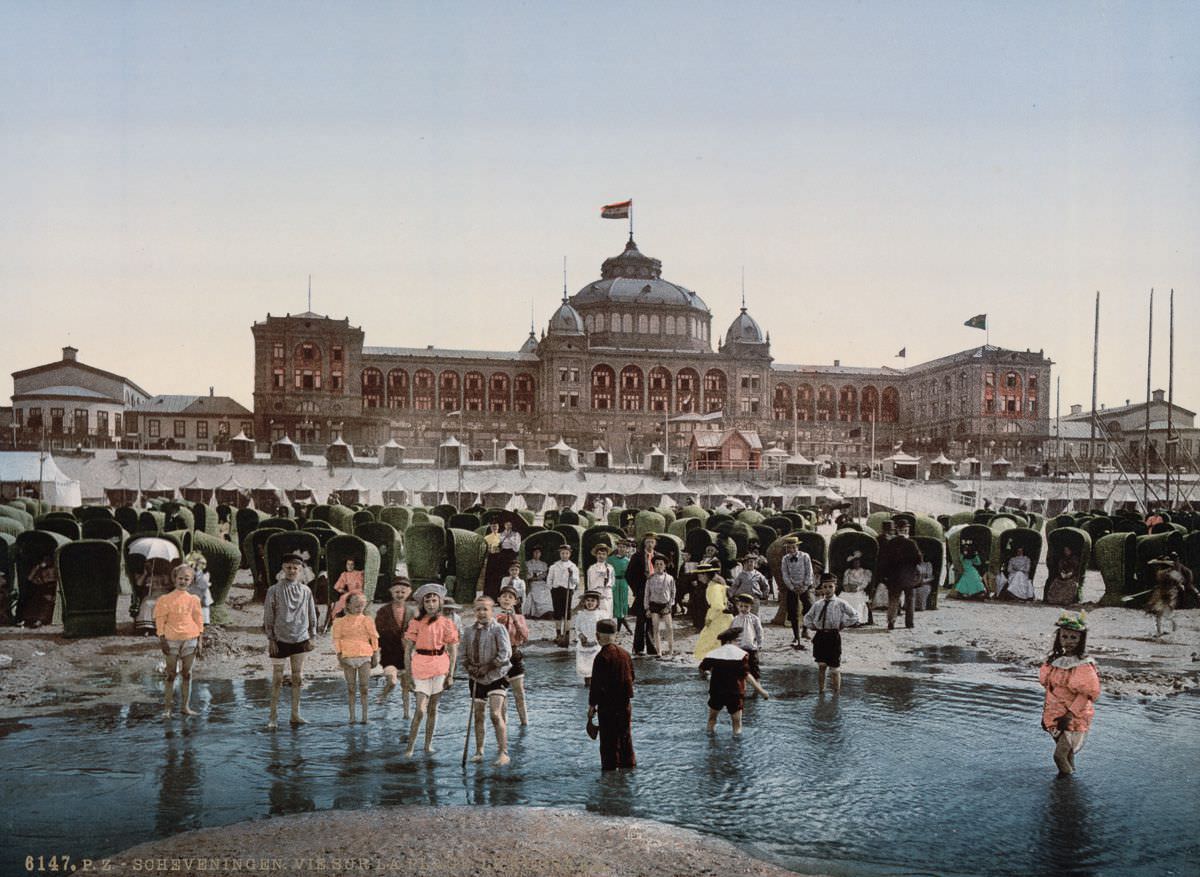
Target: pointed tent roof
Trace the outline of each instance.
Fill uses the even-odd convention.
[[[1010,466],[1013,464],[1002,456],[992,462],[992,466],[997,466],[1001,465]]]
[[[458,447],[463,445],[453,434],[440,443],[439,447]]]
[[[396,442],[395,438],[391,438],[382,446],[385,448],[399,448],[403,449],[404,447]]]
[[[787,458],[790,456],[787,451],[775,446],[763,451],[762,457],[780,458]]]
[[[365,487],[359,483],[354,474],[351,474],[345,483],[337,490],[342,491],[356,490],[359,491],[366,491]]]
[[[556,444],[546,449],[548,451],[570,452],[575,449],[566,444],[564,439],[561,436]]]
[[[180,486],[180,489],[206,490],[210,489],[208,485],[204,483],[200,477],[196,476],[188,483]]]
[[[157,492],[169,491],[173,492],[175,488],[164,485],[156,475],[149,486],[144,488],[145,493],[146,492],[158,491]]]
[[[264,476],[264,482],[252,489],[257,492],[263,492],[267,491],[272,492],[279,493],[280,489],[269,480],[269,477]]]
[[[229,441],[244,441],[253,442],[253,439],[249,438],[245,433],[244,430],[240,430],[238,434]]]
[[[294,445],[295,443],[291,440],[289,436],[285,434],[285,435],[278,439],[271,444],[275,445]]]
[[[533,482],[528,482],[516,492],[524,496],[544,496],[548,495],[546,491],[540,487],[536,486]]]
[[[330,443],[330,446],[347,446],[347,444],[340,435]]]
[[[647,456],[665,456],[664,452],[661,449],[658,444],[653,444],[651,450]]]
[[[302,479],[301,479],[291,491],[296,493],[303,492],[315,493],[314,489]]]
[[[910,455],[902,451],[899,451],[885,458],[883,462],[912,463],[919,462],[919,458]]]
[[[938,465],[954,465],[953,461],[949,460],[943,453],[938,455],[938,457],[931,461],[931,465],[937,464]]]
[[[980,462],[979,459],[973,456],[969,456],[960,461],[960,463],[971,464],[977,464]]]
[[[224,491],[233,490],[241,491],[246,489],[243,485],[238,482],[232,473],[227,480],[215,489]]]
[[[797,453],[788,458],[785,462],[791,465],[814,465],[814,461],[808,459],[802,454]]]
[[[506,444],[501,450],[503,451],[514,450],[520,450],[510,439]]]

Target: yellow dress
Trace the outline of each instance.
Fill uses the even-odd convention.
[[[705,619],[705,625],[698,637],[694,653],[696,660],[701,660],[719,644],[718,635],[728,629],[731,623],[732,615],[726,612],[728,586],[719,578],[715,578],[708,584],[705,594],[708,607]]]

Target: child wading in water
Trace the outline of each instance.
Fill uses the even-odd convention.
[[[740,735],[742,730],[742,717],[745,695],[745,687],[747,680],[764,699],[770,699],[768,694],[749,670],[749,660],[746,652],[733,643],[740,635],[740,630],[726,629],[717,636],[721,645],[709,652],[700,664],[699,671],[702,678],[712,674],[709,687],[707,731],[714,731],[718,715],[723,708],[730,713],[734,735]]]
[[[825,692],[827,668],[830,672],[832,690],[836,693],[840,691],[841,680],[840,669],[842,647],[840,630],[858,624],[860,620],[854,608],[844,600],[834,595],[837,578],[831,573],[823,573],[817,588],[817,600],[804,616],[804,627],[815,631],[813,639],[813,656],[819,667],[818,686],[821,693]]]
[[[1087,628],[1084,614],[1074,615],[1065,612],[1056,623],[1056,634],[1052,650],[1039,671],[1039,681],[1046,690],[1042,720],[1042,726],[1056,742],[1054,760],[1061,778],[1070,776],[1075,770],[1074,756],[1083,747],[1094,713],[1094,702],[1100,697],[1100,681],[1093,659],[1086,655]]]
[[[460,638],[458,629],[453,619],[443,616],[446,590],[441,584],[430,583],[421,586],[414,595],[420,607],[418,616],[409,623],[405,636],[406,642],[405,664],[410,670],[416,695],[416,708],[410,728],[406,756],[413,755],[420,726],[428,713],[425,735],[425,753],[434,754],[432,743],[436,724],[438,701],[443,690],[452,686]]]
[[[512,587],[503,586],[499,596],[499,611],[496,615],[496,619],[508,632],[512,652],[510,660],[511,664],[507,677],[513,693],[520,724],[524,726],[528,726],[528,717],[524,684],[525,670],[521,648],[529,639],[529,630],[526,620],[518,611],[518,594]]]
[[[413,682],[406,668],[404,635],[411,616],[407,603],[412,590],[408,577],[396,576],[389,591],[393,602],[377,610],[375,618],[380,647],[380,662],[383,667],[386,683],[380,697],[380,704],[384,703],[399,681],[402,691],[403,719],[410,719],[409,705]]]
[[[378,633],[373,619],[364,614],[366,599],[363,594],[351,593],[346,603],[346,614],[334,620],[332,630],[333,645],[346,679],[350,724],[356,723],[355,706],[356,688],[361,707],[361,723],[368,723],[368,689],[370,670],[378,664],[380,651]]]
[[[313,649],[313,643],[317,630],[317,613],[312,592],[301,576],[306,567],[303,557],[294,553],[283,556],[280,580],[268,589],[264,604],[263,628],[268,640],[268,649],[272,664],[272,682],[268,728],[276,729],[278,704],[283,682],[284,661],[291,663],[291,725],[301,725],[307,722],[300,715],[302,676],[305,654]]]
[[[163,717],[171,718],[175,679],[178,666],[182,664],[180,688],[180,713],[188,716],[197,714],[189,706],[191,671],[194,660],[200,655],[204,622],[199,598],[188,592],[194,579],[191,566],[179,565],[172,572],[173,591],[158,599],[154,607],[154,620],[161,650],[166,660],[166,678]]]
[[[657,554],[654,559],[654,573],[646,580],[645,595],[651,621],[651,631],[653,646],[659,657],[664,654],[661,639],[661,627],[665,623],[667,631],[667,645],[666,654],[671,654],[674,649],[674,629],[672,611],[676,596],[676,583],[674,577],[666,572],[666,558]]]
[[[586,686],[590,686],[592,671],[592,663],[601,649],[596,636],[598,621],[602,618],[599,610],[600,596],[596,591],[586,591],[581,600],[581,607],[576,612],[572,621],[576,639],[576,672]]]

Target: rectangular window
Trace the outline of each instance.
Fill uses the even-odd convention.
[[[568,379],[569,370],[565,368],[561,368],[559,371],[559,376],[560,382],[566,382]]]
[[[339,363],[343,361],[343,348],[340,346],[333,346],[331,349],[331,362]]]
[[[994,387],[995,383],[995,378],[994,373],[988,371],[985,375],[985,386],[990,387]]]
[[[250,422],[241,422],[240,428],[246,437],[253,438],[254,433],[253,428],[253,424]]]
[[[73,419],[73,428],[76,433],[87,433],[89,424],[88,413],[86,409],[75,409]]]
[[[579,408],[579,392],[573,392],[569,394],[569,408]]]
[[[123,433],[123,427],[122,423],[123,417],[122,413],[118,412],[114,414],[114,434],[120,437]]]
[[[18,427],[24,427],[24,409],[20,408],[16,408],[14,412],[15,418],[15,422]]]
[[[158,438],[161,434],[161,430],[160,421],[157,419],[149,419],[147,422],[147,435],[151,438]]]
[[[331,390],[339,390],[343,389],[343,374],[339,371],[331,371]]]
[[[196,423],[196,438],[201,439],[207,439],[209,436],[209,423],[205,420],[198,420]]]
[[[277,368],[273,370],[273,389],[284,389],[285,375],[283,368]]]
[[[186,438],[186,421],[182,420],[175,420],[173,424],[173,430],[174,438],[181,439]]]
[[[985,411],[990,414],[995,412],[995,400],[988,398],[985,403]]]
[[[209,447],[207,442],[202,442],[197,444],[197,450],[204,451],[208,451]]]
[[[274,342],[273,347],[273,359],[279,361],[284,359],[284,344],[281,342]]]
[[[230,432],[230,425],[228,421],[220,421],[218,424],[218,437],[224,439],[228,439]]]
[[[61,434],[64,429],[64,408],[51,408],[51,423],[50,428],[52,433],[57,434]]]
[[[96,416],[96,431],[98,435],[106,436],[109,435],[109,412],[105,411],[97,411]]]

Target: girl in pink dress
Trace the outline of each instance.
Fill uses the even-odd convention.
[[[442,610],[446,594],[445,587],[436,583],[429,583],[420,587],[413,596],[420,608],[416,618],[409,622],[405,635],[405,666],[411,678],[416,697],[415,711],[410,728],[406,756],[413,756],[420,725],[429,713],[425,731],[425,753],[434,754],[432,743],[436,723],[438,702],[443,691],[452,685],[459,640],[459,632],[453,620],[444,616]]]
[[[332,617],[338,617],[344,614],[347,601],[352,594],[365,594],[365,585],[363,572],[356,569],[356,562],[352,559],[346,559],[345,572],[341,573],[334,585],[334,590],[339,592],[340,596],[332,611]]]
[[[1074,755],[1083,747],[1094,713],[1094,703],[1100,695],[1100,683],[1094,660],[1086,654],[1087,629],[1084,614],[1074,615],[1065,612],[1058,621],[1053,648],[1039,672],[1039,681],[1046,691],[1041,724],[1056,742],[1054,757],[1060,778],[1070,776],[1075,770]]]

